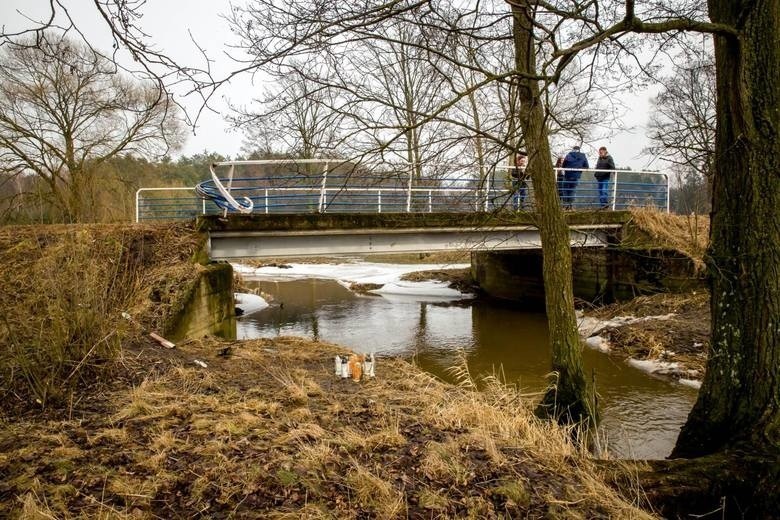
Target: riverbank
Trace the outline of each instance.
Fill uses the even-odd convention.
[[[534,418],[523,398],[514,389],[490,384],[485,392],[475,392],[464,370],[461,387],[444,384],[404,360],[380,358],[375,379],[357,383],[333,376],[333,355],[345,351],[336,345],[290,338],[235,342],[200,337],[169,350],[148,339],[148,330],[162,330],[202,268],[195,262],[203,240],[187,226],[67,226],[3,229],[0,238],[3,284],[17,289],[2,305],[3,398],[0,413],[0,509],[6,517],[151,517],[228,516],[267,518],[459,517],[494,518],[502,516],[588,518],[600,517],[643,518],[641,493],[623,497],[608,486],[592,461],[569,441],[569,431]]]
[[[345,351],[337,346],[291,338],[230,343],[209,339],[191,342],[171,352],[146,345],[128,348],[124,355],[131,370],[158,367],[134,387],[106,389],[72,411],[72,417],[60,414],[4,422],[0,427],[0,471],[6,476],[0,490],[1,508],[23,515],[94,516],[100,514],[139,517],[223,516],[267,518],[419,518],[437,516],[492,519],[501,516],[588,518],[602,517],[639,518],[648,516],[630,504],[639,497],[622,498],[603,482],[591,460],[571,445],[564,430],[536,419],[513,390],[495,385],[482,392],[446,385],[399,359],[379,359],[374,379],[358,383],[334,377],[332,356]]]
[[[580,311],[579,329],[588,346],[624,360],[636,367],[655,375],[672,379],[696,388],[700,386],[704,374],[710,338],[710,317],[709,294],[706,290],[684,294],[660,294],[638,297],[628,302],[609,305],[599,308]]]

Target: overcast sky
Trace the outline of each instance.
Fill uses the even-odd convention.
[[[232,36],[225,21],[219,16],[229,8],[228,1],[182,0],[147,0],[143,7],[144,15],[140,25],[162,51],[180,62],[203,66],[203,60],[190,35],[195,39],[213,61],[212,70],[216,75],[227,72],[232,64],[225,52],[225,44],[230,43]],[[619,167],[629,166],[635,169],[662,169],[663,164],[640,155],[647,142],[645,130],[651,97],[655,90],[639,94],[628,94],[621,100],[629,107],[623,119],[624,130],[609,138],[594,137],[583,145],[583,149],[594,162],[597,148],[603,145],[608,147]],[[188,155],[206,150],[232,156],[240,152],[243,137],[229,128],[221,114],[206,112],[201,115],[195,129],[189,132],[187,141],[181,153]],[[38,21],[48,13],[49,0],[0,0],[0,19],[8,32],[31,24],[20,13]],[[110,37],[95,11],[92,0],[65,0],[70,12],[90,40],[103,50],[111,47]],[[259,93],[261,86],[249,76],[234,81],[221,90],[212,104],[214,109],[222,113],[227,111],[226,99],[235,104],[246,104]],[[188,98],[183,101],[191,113],[200,105],[195,98]],[[563,153],[565,149],[555,151]]]

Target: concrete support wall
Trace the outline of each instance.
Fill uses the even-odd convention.
[[[579,248],[573,250],[573,280],[575,297],[591,302],[605,303],[627,300],[639,295],[663,292],[680,292],[703,287],[703,279],[697,274],[690,259],[675,252],[663,250],[630,250],[615,248]],[[530,307],[544,309],[544,293],[541,250],[472,253],[472,276],[486,294],[495,297],[520,302]]]
[[[235,339],[235,307],[232,286],[233,269],[229,263],[215,263],[206,266],[187,298],[178,316],[173,320],[166,334],[175,342],[188,337],[193,338],[211,334],[228,339]]]

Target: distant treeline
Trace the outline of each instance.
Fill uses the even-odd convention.
[[[90,185],[80,187],[79,191],[86,202],[83,222],[126,222],[133,219],[135,193],[139,188],[164,187],[191,187],[209,176],[209,164],[230,159],[217,153],[204,151],[200,153],[175,159],[165,157],[157,162],[131,156],[117,156],[99,166]],[[0,224],[62,223],[67,220],[54,202],[49,185],[43,182],[35,174],[4,174],[0,180]]]

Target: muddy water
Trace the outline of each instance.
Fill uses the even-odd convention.
[[[334,281],[322,280],[300,280],[280,282],[246,282],[273,297],[270,307],[239,319],[236,336],[240,339],[294,335],[340,344],[358,351],[414,358],[421,367],[446,380],[453,380],[447,369],[458,364],[464,355],[472,375],[502,372],[508,382],[518,383],[525,392],[537,392],[544,388],[549,365],[545,316],[521,311],[511,305],[478,300],[455,304],[435,301],[421,302],[408,297],[357,296]],[[695,400],[696,390],[653,377],[604,354],[586,348],[584,353],[587,372],[595,374],[603,420],[604,433],[611,456],[638,458],[664,458],[670,453],[679,430]],[[383,376],[380,365],[378,375]]]

